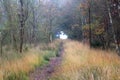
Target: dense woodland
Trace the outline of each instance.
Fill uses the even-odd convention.
[[[0,0],[0,80],[120,80],[120,22],[120,0]],[[69,37],[67,40],[62,40],[58,39],[61,33]]]
[[[0,42],[1,54],[3,53],[2,48],[5,46],[10,46],[14,49],[20,52],[22,52],[24,48],[28,45],[34,44],[35,45],[40,42],[40,43],[45,42],[52,42],[55,38],[55,34],[58,32],[62,30],[66,33],[67,33],[70,39],[75,39],[89,44],[90,46],[104,48],[102,49],[115,48],[116,48],[119,54],[120,46],[120,22],[119,24],[120,18],[120,1],[118,0],[69,0],[65,1],[59,0],[49,0],[51,1],[43,0],[0,0]]]

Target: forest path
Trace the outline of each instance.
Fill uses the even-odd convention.
[[[50,59],[49,64],[42,68],[39,68],[39,67],[35,69],[35,71],[31,73],[30,74],[30,78],[29,76],[30,80],[49,80],[49,78],[54,71],[54,69],[60,65],[61,63],[63,52],[63,43],[61,43],[59,49],[58,54],[59,56],[54,57]]]

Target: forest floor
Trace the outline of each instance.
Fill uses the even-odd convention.
[[[63,48],[63,43],[61,42],[58,53],[58,55],[54,57],[50,58],[50,59],[49,63],[41,68],[42,67],[37,67],[34,71],[30,73],[29,78],[31,80],[49,80],[50,77],[53,72],[54,74],[54,69],[60,65],[61,63],[63,52],[64,51]]]

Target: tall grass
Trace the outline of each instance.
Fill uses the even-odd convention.
[[[31,49],[31,50],[25,53],[21,54],[21,58],[16,59],[18,58],[15,59],[7,60],[4,61],[3,58],[0,66],[0,80],[7,79],[8,76],[11,76],[11,74],[17,75],[18,74],[21,72],[21,73],[25,73],[25,74],[32,70],[32,68],[33,70],[35,66],[39,64],[42,60],[42,59],[39,55],[36,50]],[[19,54],[20,56],[20,53]]]
[[[47,64],[48,64],[49,61],[51,57],[55,57],[57,52],[60,41],[58,41],[58,40],[54,42],[49,44],[40,44],[40,46],[34,47],[27,50],[29,51],[25,51],[25,52],[21,54],[22,53],[15,53],[15,51],[9,50],[11,51],[6,51],[8,52],[3,55],[2,56],[0,59],[0,80],[29,80],[29,77],[28,76],[31,71],[35,71],[34,70],[37,66],[41,67]]]
[[[120,80],[120,57],[116,55],[116,53],[108,51],[97,50],[93,49],[89,49],[89,47],[88,46],[83,44],[76,41],[66,41],[64,44],[64,51],[62,64],[57,68],[56,69],[52,76],[50,80]]]

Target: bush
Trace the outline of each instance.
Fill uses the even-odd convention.
[[[44,58],[46,61],[50,61],[50,58],[55,57],[56,57],[56,52],[54,51],[46,51],[46,55],[45,53]]]
[[[103,45],[104,44],[99,41],[95,40],[96,41],[92,41],[92,43],[91,43],[93,47],[102,47]]]

